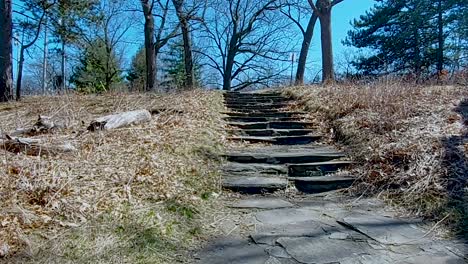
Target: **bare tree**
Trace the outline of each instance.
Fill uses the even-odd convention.
[[[24,59],[24,54],[26,50],[33,46],[38,39],[45,19],[47,15],[48,9],[52,7],[56,2],[48,3],[48,1],[43,1],[41,0],[33,3],[30,2],[26,3],[28,9],[35,15],[37,10],[35,9],[40,9],[41,14],[39,14],[39,18],[32,23],[23,23],[23,31],[27,28],[32,29],[31,35],[31,40],[27,43],[21,43],[19,55],[18,69],[18,73],[16,83],[16,99],[18,102],[21,98],[23,73],[24,62],[25,58]]]
[[[288,52],[286,43],[281,41],[285,39],[284,31],[285,25],[278,20],[277,11],[283,6],[278,0],[237,0],[233,1],[223,0],[212,1],[204,22],[205,31],[204,40],[209,43],[207,47],[210,51],[200,51],[208,60],[208,65],[220,73],[223,79],[222,90],[238,90],[246,88],[252,85],[267,85],[278,73],[271,61],[287,61]]]
[[[12,0],[0,0],[0,102],[4,102],[11,99],[13,83],[12,64]]]
[[[184,50],[184,54],[185,76],[184,85],[186,89],[191,89],[194,85],[194,80],[195,76],[194,71],[193,55],[192,50],[192,43],[189,22],[190,17],[184,10],[184,0],[172,0],[173,4],[176,10],[177,16],[178,17],[182,33]]]
[[[121,73],[120,64],[121,66],[122,58],[124,52],[121,44],[129,31],[135,23],[136,19],[134,19],[133,14],[129,14],[124,4],[124,0],[101,0],[97,10],[100,15],[100,19],[97,21],[92,21],[85,32],[81,35],[83,36],[81,46],[85,49],[96,45],[96,43],[103,43],[105,47],[104,50],[105,54],[102,72],[103,72],[105,81],[103,85],[104,85],[105,90],[110,90],[112,85]]]
[[[321,29],[321,36],[322,58],[322,83],[331,83],[335,81],[334,72],[333,58],[332,37],[332,27],[331,23],[332,7],[344,0],[317,0],[316,5],[312,0],[308,0],[309,3],[314,13],[316,13],[320,21]]]
[[[161,50],[170,40],[178,35],[178,23],[170,27],[169,22],[170,0],[141,0],[141,3],[145,20],[144,30],[145,34],[145,44],[146,66],[146,84],[145,86],[147,91],[153,90],[155,88],[157,79],[157,65],[156,67],[157,57]],[[156,16],[158,26],[156,30],[155,26],[155,18]],[[165,32],[169,30],[169,34]]]

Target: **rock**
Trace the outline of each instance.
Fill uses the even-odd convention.
[[[280,165],[264,164],[258,163],[260,164],[252,163],[254,164],[236,163],[228,163],[222,167],[224,173],[230,173],[238,174],[245,173],[249,173],[272,174],[285,174],[286,176],[288,169],[284,166]]]
[[[4,242],[0,241],[0,258],[6,257],[9,253],[10,252],[10,248],[8,244]]]
[[[276,245],[276,241],[280,238],[285,237],[318,237],[323,236],[326,234],[322,228],[322,224],[319,222],[311,220],[305,220],[307,221],[297,222],[298,223],[292,222],[283,224],[275,225],[265,224],[261,224],[257,226],[257,232],[251,234],[250,236],[257,244]],[[298,220],[297,218],[294,220]]]
[[[351,215],[353,216],[344,217],[341,222],[347,226],[352,228],[379,242],[386,245],[393,244],[397,245],[400,244],[418,244],[427,243],[429,240],[424,238],[426,232],[414,226],[422,221],[418,220],[404,220],[381,216],[380,215],[358,214]]]
[[[355,179],[351,177],[333,176],[321,176],[319,177],[290,177],[289,180],[292,180],[299,191],[306,193],[315,193],[326,192],[350,187],[354,183]]]
[[[248,177],[236,176],[234,177],[230,177],[224,178],[222,184],[223,188],[227,189],[241,192],[246,193],[254,193],[271,192],[286,188],[288,184],[287,179],[278,177],[270,177],[252,176]]]
[[[282,208],[293,207],[294,205],[284,200],[276,198],[253,198],[251,199],[247,199],[239,201],[231,205],[230,206],[230,207],[237,208],[248,208],[267,209],[273,209]]]
[[[322,264],[335,263],[339,263],[343,260],[352,256],[358,256],[364,254],[368,254],[372,251],[365,243],[361,243],[345,240],[332,240],[325,237],[301,237],[297,238],[281,238],[276,241],[286,249],[287,253],[300,263]]]
[[[264,248],[245,240],[233,239],[224,238],[226,239],[219,239],[212,243],[201,252],[198,256],[199,260],[198,263],[203,264],[265,264],[270,258],[268,254],[264,249]]]

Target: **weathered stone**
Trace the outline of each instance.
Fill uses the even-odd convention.
[[[334,176],[322,176],[318,177],[294,177],[288,178],[293,181],[297,189],[302,192],[307,193],[317,193],[324,192],[350,187],[354,183],[355,179],[350,177]]]
[[[302,136],[290,136],[268,137],[264,137],[242,136],[229,137],[228,140],[240,141],[244,141],[256,143],[267,143],[279,145],[300,145],[309,144],[318,140],[322,137],[321,136],[315,135],[306,135]]]
[[[286,175],[287,173],[287,167],[282,165],[265,164],[259,163],[247,164],[249,163],[234,163],[230,162],[223,166],[222,170],[226,173],[232,173],[237,174],[248,173],[271,174],[282,174]]]
[[[241,122],[232,122],[228,123],[228,125],[241,128],[244,129],[306,129],[314,125],[310,122],[292,121],[270,121],[268,122],[247,123]]]
[[[289,121],[299,121],[303,119],[304,118],[298,117],[233,117],[232,116],[223,118],[225,120],[229,122],[237,122],[252,123],[261,122],[280,121],[284,121],[282,122]]]
[[[237,264],[241,263],[250,264],[265,264],[270,258],[263,248],[255,244],[245,240],[233,239],[223,239],[216,241],[204,249],[199,255],[199,259],[198,263],[203,264]]]
[[[319,150],[309,149],[299,150],[295,151],[291,149],[291,151],[287,152],[276,151],[259,153],[251,152],[237,152],[229,153],[225,155],[228,161],[234,162],[247,163],[267,163],[271,164],[298,163],[319,162],[328,161],[344,157],[343,153],[335,152],[324,152]]]
[[[291,164],[288,168],[288,172],[290,176],[299,177],[324,176],[324,175],[335,172],[339,169],[349,166],[354,163],[350,161],[329,161],[327,162],[308,163],[300,164]]]
[[[271,209],[286,208],[295,206],[291,203],[287,201],[277,198],[252,198],[250,199],[241,200],[239,201],[234,203],[229,207],[238,208],[248,208],[267,209]]]
[[[333,263],[337,263],[351,256],[358,256],[364,254],[368,254],[373,250],[364,243],[360,243],[346,240],[332,240],[325,237],[301,237],[297,238],[281,238],[276,241],[285,248],[288,254],[301,263],[315,263],[320,264]]]
[[[241,192],[246,193],[254,193],[271,192],[286,188],[288,184],[287,179],[278,177],[266,177],[250,176],[248,177],[237,176],[233,177],[229,177],[224,179],[222,184],[223,188]]]
[[[256,215],[256,219],[260,222],[265,225],[282,225],[295,223],[309,221],[313,220],[318,221],[320,218],[321,212],[316,211],[303,208],[288,208],[286,209],[281,209],[273,210],[258,212]]]
[[[290,129],[292,130],[284,129],[232,129],[227,131],[232,135],[245,136],[257,136],[261,137],[266,136],[264,137],[279,136],[302,136],[310,134],[315,131],[314,130],[308,129]]]
[[[272,221],[275,223],[282,223],[280,224],[271,224],[273,222],[266,223],[261,224],[257,226],[257,232],[250,235],[253,240],[258,244],[275,245],[277,240],[282,237],[318,237],[326,235],[325,231],[321,227],[323,225],[319,222],[312,220],[304,220],[306,219],[310,219],[310,217],[303,217],[296,215],[291,215],[291,219],[285,220],[282,216],[282,220],[278,221]],[[298,222],[294,222],[294,220],[299,220]]]
[[[415,225],[422,222],[419,220],[404,220],[381,216],[379,215],[355,214],[355,215],[344,217],[342,223],[364,234],[380,243],[388,245],[391,244],[418,244],[427,243],[428,239],[424,239],[425,234],[423,230],[419,229]]]

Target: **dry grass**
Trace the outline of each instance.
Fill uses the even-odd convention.
[[[159,95],[151,94],[113,94],[101,96],[82,96],[38,97],[26,98],[23,102],[0,105],[0,130],[7,133],[17,128],[32,126],[39,113],[61,121],[67,128],[52,134],[37,136],[48,142],[70,142],[79,149],[76,153],[47,157],[33,157],[1,151],[0,176],[2,180],[0,187],[0,250],[7,250],[7,256],[0,259],[9,263],[172,263],[186,260],[188,250],[196,244],[197,238],[203,237],[206,223],[203,218],[217,208],[216,201],[210,198],[211,194],[219,191],[218,161],[212,157],[222,148],[224,138],[220,113],[223,109],[222,95],[216,92],[194,91],[180,94]],[[148,109],[160,107],[182,110],[182,114],[166,112],[153,116],[153,120],[149,123],[111,131],[91,133],[83,132],[94,117],[111,113],[144,108]]]
[[[457,228],[466,228],[468,208],[468,178],[468,135],[463,123],[468,119],[467,108],[461,107],[468,96],[466,87],[447,86],[417,87],[400,83],[390,85],[377,84],[364,86],[306,87],[296,87],[285,89],[287,94],[301,101],[300,107],[309,111],[312,118],[332,142],[336,142],[348,148],[354,159],[361,163],[354,171],[360,180],[352,191],[360,195],[379,195],[394,204],[402,205],[418,215],[439,218],[450,214],[449,218]]]

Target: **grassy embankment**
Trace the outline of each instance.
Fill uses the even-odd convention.
[[[462,234],[468,234],[468,88],[460,86],[417,86],[408,84],[396,83],[392,85],[377,84],[364,86],[340,85],[332,87],[295,87],[286,89],[285,93],[300,101],[298,107],[307,110],[312,118],[332,142],[346,146],[353,158],[360,163],[353,172],[360,179],[350,191],[358,195],[375,195],[385,199],[391,204],[401,206],[408,209],[413,213],[433,219],[444,219],[444,223],[449,225]]]
[[[0,131],[7,133],[19,128],[29,127],[35,122],[38,114],[49,116],[63,124],[66,128],[34,137],[50,143],[69,142],[77,148],[76,152],[55,156],[32,157],[0,150],[0,253],[7,256],[0,257],[0,262],[15,263],[173,263],[185,260],[189,250],[198,244],[200,239],[207,235],[209,217],[214,214],[218,205],[216,199],[212,199],[219,190],[218,162],[212,154],[221,151],[224,138],[220,113],[223,109],[222,96],[219,92],[195,91],[166,95],[144,94],[112,94],[100,96],[83,96],[77,95],[50,97],[30,97],[19,103],[15,102],[0,105]],[[154,116],[150,123],[104,132],[85,132],[88,124],[95,117],[128,110],[157,108],[177,109],[184,112],[167,111]]]

